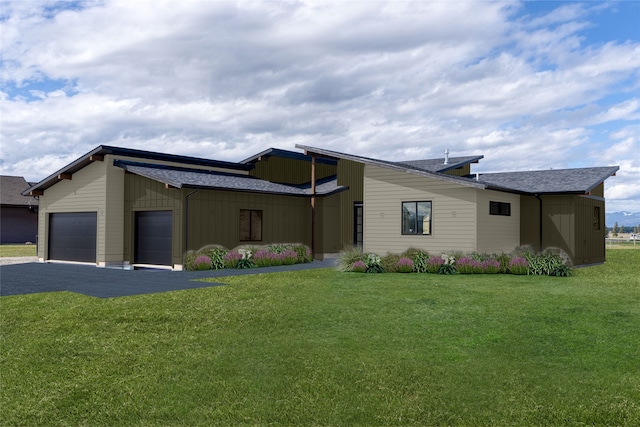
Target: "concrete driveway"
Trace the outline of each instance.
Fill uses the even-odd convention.
[[[103,268],[85,265],[47,263],[25,263],[0,266],[0,296],[5,296],[45,292],[68,291],[101,298],[108,298],[216,286],[220,283],[195,281],[201,278],[212,278],[241,275],[303,270],[318,268],[330,268],[336,265],[336,259],[327,259],[304,264],[242,270],[228,269],[197,272],[153,270],[126,270]]]

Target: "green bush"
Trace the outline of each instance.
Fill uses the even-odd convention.
[[[337,260],[337,269],[340,271],[351,271],[353,264],[357,261],[363,261],[363,255],[362,251],[358,248],[349,248],[339,253]]]
[[[384,273],[385,271],[381,264],[381,258],[377,255],[373,253],[367,253],[364,257],[364,261],[366,265],[366,273]]]
[[[409,258],[413,260],[414,266],[414,270],[419,273],[424,273],[428,272],[428,268],[429,256],[428,252],[416,251]]]
[[[380,259],[380,264],[386,272],[398,272],[397,266],[398,262],[401,258],[401,256],[396,254],[391,254],[389,253]]]

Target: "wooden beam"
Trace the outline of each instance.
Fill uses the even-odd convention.
[[[178,189],[178,187],[173,186],[167,183],[165,183],[165,188],[168,189]]]
[[[66,173],[62,173],[64,174],[59,174],[57,178],[59,179],[57,180],[71,180],[72,178],[72,174]]]
[[[40,196],[44,194],[44,191],[42,190],[33,190],[29,192],[29,195],[34,196]]]
[[[313,259],[315,259],[316,255],[315,241],[316,229],[315,223],[316,211],[315,204],[316,206],[316,155],[313,153],[311,161],[311,234],[311,250]]]
[[[100,155],[91,155],[89,159],[89,160],[93,162],[94,161],[104,161],[104,156]]]

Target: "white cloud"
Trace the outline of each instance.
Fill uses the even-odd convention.
[[[599,165],[605,160],[622,166],[615,183],[632,186],[640,180],[640,172],[624,158],[637,158],[637,129],[628,125],[639,118],[640,44],[637,40],[609,40],[587,45],[584,35],[608,6],[578,3],[562,4],[540,17],[527,12],[527,4],[516,2],[273,2],[165,1],[143,2],[101,1],[81,3],[73,9],[63,10],[57,1],[3,3],[0,170],[37,180],[52,171],[55,163],[85,153],[101,143],[237,161],[271,146],[292,149],[297,142],[393,160],[441,156],[444,147],[452,150],[452,155],[485,154],[485,159],[476,167],[485,171]],[[616,157],[597,155],[605,149]],[[51,168],[41,162],[51,158]]]

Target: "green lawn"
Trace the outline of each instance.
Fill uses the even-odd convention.
[[[36,256],[36,245],[0,245],[0,257],[32,257]]]
[[[640,250],[610,250],[607,264],[578,270],[573,278],[497,275],[464,275],[451,276],[403,274],[370,275],[323,270],[226,278],[228,286],[113,299],[99,299],[64,292],[1,298],[0,426],[58,425],[107,426],[355,425],[578,426],[591,425],[640,426]]]

